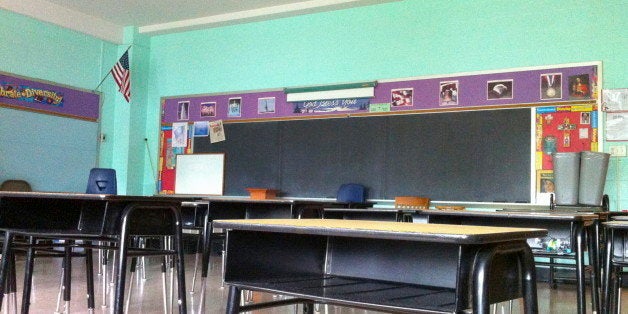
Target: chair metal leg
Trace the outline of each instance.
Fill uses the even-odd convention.
[[[138,257],[133,257],[131,260],[129,281],[130,281],[128,289],[126,302],[125,307],[125,313],[129,313],[130,300],[131,300],[133,288],[134,278],[136,274],[137,258]]]
[[[32,289],[32,280],[34,261],[34,257],[35,251],[33,247],[36,242],[33,237],[29,237],[28,243],[29,245],[27,252],[25,264],[25,271],[23,288],[22,303],[22,314],[29,313],[30,302],[30,298]]]
[[[60,278],[60,282],[58,292],[56,305],[54,313],[56,314],[60,314],[61,312],[61,302],[63,294],[64,288],[64,277],[65,273],[62,268],[62,272]],[[65,262],[62,262],[62,264],[65,264]],[[64,267],[66,266],[61,266]]]
[[[101,282],[102,290],[101,292],[102,296],[102,301],[101,308],[105,309],[106,308],[108,307],[107,303],[108,299],[107,293],[108,289],[107,285],[108,279],[107,271],[108,261],[109,250],[101,250],[102,252],[102,258],[101,262],[102,272]]]
[[[93,243],[90,241],[86,241],[86,248],[84,249],[85,255],[86,275],[87,297],[88,311],[93,312],[95,308],[95,303],[94,296],[95,298],[94,285],[93,262],[93,251],[90,247]]]
[[[166,257],[165,255],[162,259],[161,271],[162,285],[162,292],[163,312],[164,314],[168,314],[169,313],[168,309],[167,294],[167,288],[166,271],[167,265]]]

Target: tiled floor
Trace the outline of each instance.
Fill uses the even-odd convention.
[[[60,259],[43,258],[36,261],[34,276],[34,286],[31,302],[31,313],[53,313],[55,309],[60,278]],[[129,313],[163,313],[163,304],[160,265],[157,258],[151,258],[148,263],[145,280],[135,278]],[[547,284],[539,282],[538,287],[539,307],[540,313],[576,313],[576,299],[575,286],[571,284],[559,284],[556,290],[549,289]],[[208,282],[208,290],[205,309],[206,313],[223,313],[227,296],[228,289],[221,288],[220,267],[220,257],[211,257],[212,268]],[[74,259],[73,264],[71,313],[88,313],[85,298],[86,287],[84,277],[85,270],[83,259]],[[321,313],[376,313],[378,312],[331,306],[319,306],[315,308]],[[189,313],[198,313],[200,281],[196,281],[195,294],[187,293]],[[109,313],[111,308],[102,308],[102,276],[98,276],[96,284],[96,313]],[[191,286],[192,272],[194,265],[194,255],[186,255],[186,281],[189,291]],[[274,314],[296,313],[294,305],[268,310],[261,310],[254,313]],[[23,259],[18,257],[17,267],[18,271],[18,291],[21,291],[22,284],[21,279],[23,267]],[[496,313],[508,313],[508,303],[497,306]],[[257,299],[270,299],[274,296],[259,293],[254,297]],[[514,301],[513,313],[521,313],[519,302]],[[624,296],[624,313],[628,313],[628,305]],[[17,297],[20,304],[21,293]],[[589,304],[587,313],[591,313]],[[587,297],[590,302],[590,293]]]

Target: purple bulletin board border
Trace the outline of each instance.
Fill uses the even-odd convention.
[[[325,118],[368,115],[375,115],[467,110],[494,109],[543,106],[572,102],[598,101],[601,83],[601,62],[591,62],[508,69],[383,80],[379,80],[374,92],[374,97],[369,99],[370,104],[391,103],[391,90],[412,89],[412,106],[391,106],[389,112],[370,113],[364,110],[344,113],[295,113],[293,104],[288,101],[283,89],[233,92],[214,94],[163,97],[161,122],[165,124],[186,121],[191,123],[195,121],[209,121],[221,119],[227,122],[249,122],[271,120]],[[542,99],[541,90],[541,76],[545,74],[560,74],[560,98]],[[570,96],[569,77],[573,77],[588,74],[590,97],[579,98]],[[498,98],[489,95],[488,83],[503,81],[512,88],[510,97]],[[455,93],[456,102],[448,102],[445,106],[441,100],[444,82],[456,82],[457,89]],[[271,113],[258,113],[258,98],[275,97],[275,111]],[[229,98],[241,98],[240,116],[235,117],[228,115]],[[215,116],[200,116],[200,103],[216,102]],[[179,119],[179,102],[189,102],[187,119]]]
[[[89,121],[97,121],[99,117],[99,113],[101,101],[101,93],[94,91],[90,91],[39,79],[31,78],[26,77],[4,72],[0,72],[0,85],[3,89],[10,85],[13,88],[43,91],[49,94],[53,94],[60,102],[56,104],[52,100],[48,101],[40,99],[34,102],[33,97],[28,97],[31,93],[23,93],[21,98],[14,98],[10,96],[10,93],[6,93],[4,98],[0,92],[0,106],[10,108],[60,116]]]

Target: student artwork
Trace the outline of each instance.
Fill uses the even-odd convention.
[[[241,117],[241,104],[242,98],[238,97],[236,98],[229,98],[228,109],[228,117]]]
[[[194,124],[194,129],[193,136],[196,137],[204,137],[208,136],[209,132],[209,122],[207,121],[195,121]]]
[[[183,148],[187,146],[188,124],[187,122],[177,122],[172,124],[172,147],[183,147]]]
[[[568,80],[569,86],[569,93],[570,99],[586,99],[590,98],[591,94],[590,83],[588,74],[582,74],[580,75],[569,76]]]
[[[203,117],[215,117],[216,115],[216,103],[214,102],[207,102],[205,103],[201,103],[200,106],[200,116]]]
[[[391,103],[393,107],[404,106],[412,106],[413,104],[413,89],[411,88],[407,88],[403,89],[392,89],[391,92]]]
[[[189,101],[180,101],[182,102],[178,102],[178,109],[177,114],[178,120],[188,120],[189,118]]]
[[[513,99],[513,80],[500,80],[496,81],[487,81],[487,100],[502,99]]]
[[[276,113],[275,112],[275,97],[268,97],[266,98],[259,98],[258,101],[258,114]]]
[[[562,73],[549,73],[547,74],[540,74],[540,100],[558,99],[562,99]]]
[[[440,98],[439,105],[442,106],[447,106],[458,105],[458,81],[445,81],[440,83],[440,89],[439,100]]]

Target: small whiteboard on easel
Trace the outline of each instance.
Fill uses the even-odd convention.
[[[176,160],[175,194],[196,194],[223,195],[224,179],[224,154],[220,153],[218,154],[199,154],[177,155]]]

